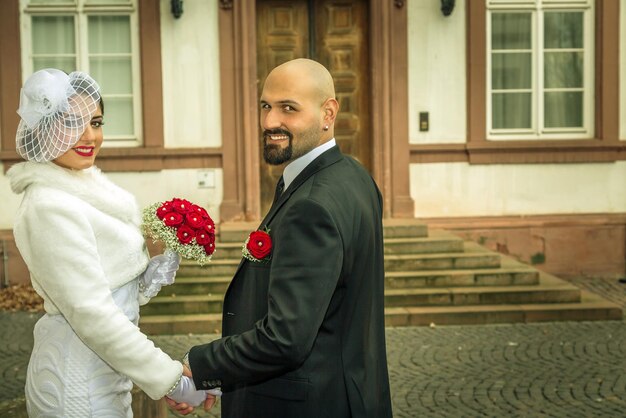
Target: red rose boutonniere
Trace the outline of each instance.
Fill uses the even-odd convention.
[[[143,229],[145,233],[156,241],[163,241],[167,247],[180,254],[182,258],[195,260],[202,265],[209,261],[215,249],[215,224],[205,209],[184,199],[175,198],[169,201],[156,203],[146,208],[143,212]]]
[[[254,262],[259,262],[268,261],[271,259],[272,241],[269,234],[270,230],[266,228],[263,232],[262,230],[253,231],[246,240],[242,249],[242,254],[244,258]]]

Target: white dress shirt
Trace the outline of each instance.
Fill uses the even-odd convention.
[[[283,174],[284,186],[283,191],[286,190],[296,177],[314,160],[320,155],[331,148],[336,145],[336,141],[333,137],[332,139],[318,146],[312,150],[288,164],[285,168]]]

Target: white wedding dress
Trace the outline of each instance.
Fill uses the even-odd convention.
[[[130,392],[133,385],[130,379],[114,370],[80,340],[62,315],[46,314],[37,323],[34,330],[34,346],[28,367],[26,386],[27,411],[30,418],[41,417],[95,418],[132,417]],[[138,280],[133,280],[113,291],[112,295],[115,303],[136,326],[139,318],[138,287]]]

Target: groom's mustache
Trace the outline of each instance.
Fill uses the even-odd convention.
[[[288,131],[283,129],[277,128],[279,129],[268,129],[263,131],[263,136],[265,140],[266,144],[269,137],[271,135],[287,135],[290,141],[293,139],[293,135]]]

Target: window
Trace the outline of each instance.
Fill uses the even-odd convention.
[[[488,34],[487,39],[487,117],[488,139],[593,139],[594,106],[593,43],[594,39],[593,16],[593,3],[589,0],[489,0],[487,15]]]
[[[141,105],[137,10],[136,0],[22,0],[22,65],[24,79],[37,70],[49,67],[59,68],[67,72],[78,70],[87,72],[100,84],[105,106],[106,121],[105,146],[136,146],[141,144]]]

